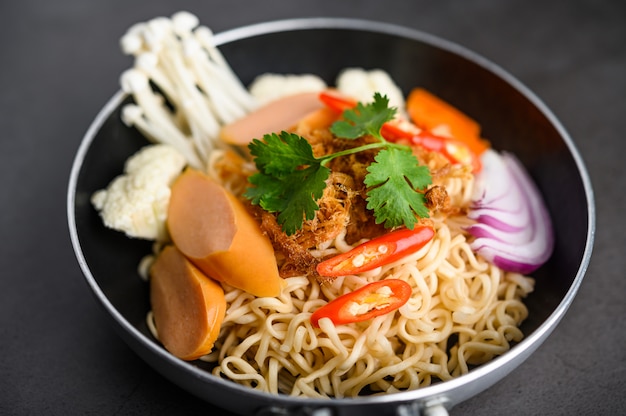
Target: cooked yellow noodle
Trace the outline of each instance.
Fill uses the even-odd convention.
[[[518,327],[528,314],[522,299],[534,288],[532,279],[518,274],[506,273],[476,256],[470,248],[461,226],[442,218],[433,218],[436,234],[432,241],[416,254],[363,275],[339,277],[328,284],[320,285],[315,279],[302,276],[287,278],[284,291],[278,298],[255,298],[237,289],[226,287],[228,308],[220,337],[216,344],[217,353],[202,358],[216,364],[213,374],[262,391],[312,397],[350,397],[372,391],[393,392],[423,387],[439,380],[447,380],[468,372],[472,365],[483,363],[508,350],[511,342],[519,342],[523,336]],[[412,298],[396,312],[375,318],[368,322],[337,326],[327,319],[320,319],[320,329],[312,328],[310,314],[324,304],[369,282],[386,278],[406,280],[415,289]],[[350,248],[340,235],[329,250],[344,251]]]
[[[512,342],[519,342],[524,336],[518,327],[528,314],[523,298],[534,289],[534,279],[515,273],[507,273],[479,257],[471,250],[464,228],[473,222],[464,215],[450,216],[436,214],[431,218],[436,232],[431,242],[417,252],[396,262],[359,275],[342,276],[321,285],[316,279],[303,276],[289,277],[280,296],[273,298],[257,298],[223,283],[228,309],[213,351],[201,359],[215,365],[213,374],[261,391],[309,397],[351,397],[367,393],[394,392],[425,387],[436,381],[445,381],[468,372],[472,366],[486,362],[508,350]],[[396,311],[365,322],[336,326],[327,318],[319,320],[320,329],[310,324],[310,314],[330,301],[373,281],[387,278],[402,279],[411,285],[413,293],[408,302]],[[471,199],[474,177],[467,169],[459,169],[442,181],[454,206],[468,206]],[[349,250],[354,247],[345,241],[345,233],[310,252],[319,258]],[[210,167],[209,173],[236,194],[242,192],[241,176],[228,177]],[[148,320],[149,329],[157,336],[150,313]],[[210,163],[214,163],[224,154],[216,152]]]
[[[470,248],[464,228],[473,222],[464,215],[450,216],[435,214],[432,219],[436,233],[432,241],[416,253],[396,262],[356,276],[344,276],[322,285],[315,279],[304,276],[289,277],[280,296],[273,298],[258,298],[224,284],[227,310],[215,348],[201,359],[214,364],[213,374],[262,391],[312,397],[348,397],[371,392],[393,392],[424,387],[439,380],[444,381],[468,372],[472,366],[483,363],[508,350],[511,343],[520,341],[523,336],[519,326],[529,313],[522,299],[534,289],[534,279],[515,273],[507,273],[475,255]],[[238,80],[233,77],[228,65],[215,48],[205,47],[211,59],[199,63],[191,59],[190,64],[207,65],[218,70],[219,85],[227,86],[220,101],[198,106],[191,105],[174,118],[162,108],[163,102],[154,100],[157,95],[132,91],[145,117],[128,121],[156,141],[176,144],[195,168],[207,167],[207,173],[236,195],[241,195],[247,186],[246,176],[254,172],[254,165],[225,150],[216,138],[218,124],[230,122],[256,107]],[[320,328],[314,328],[310,322],[311,314],[329,301],[373,281],[389,278],[402,279],[411,285],[413,293],[408,302],[396,311],[365,322],[336,326],[327,318],[319,320]],[[453,207],[467,207],[472,197],[474,178],[469,167],[444,167],[434,183],[445,187]],[[353,246],[347,243],[343,233],[332,240],[320,244],[310,255],[319,258],[350,250]],[[179,65],[190,56],[179,55],[185,51],[175,38],[164,37],[168,47],[162,63],[166,66]],[[153,255],[144,257],[138,267],[139,274],[147,279]],[[162,80],[149,79],[168,92],[168,99],[176,104],[180,100]],[[152,312],[146,316],[148,329],[158,338]],[[199,77],[194,97],[210,83],[203,77]],[[133,32],[125,38],[128,47],[136,39]],[[132,54],[144,52],[146,44],[140,48],[127,51]],[[162,129],[163,120],[173,128]],[[168,132],[179,138],[173,142]]]

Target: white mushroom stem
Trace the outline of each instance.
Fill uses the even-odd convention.
[[[146,118],[142,108],[134,104],[126,104],[122,110],[122,120],[126,125],[135,127],[147,138],[153,142],[158,143],[169,144],[176,148],[185,158],[190,166],[197,168],[202,168],[203,164],[196,154],[194,149],[185,141],[180,141],[174,136],[165,135],[163,130]]]
[[[163,131],[163,135],[169,136],[170,135],[183,141],[188,141],[182,132],[179,124],[172,113],[166,105],[162,96],[155,93],[150,86],[148,79],[144,74],[136,70],[132,69],[124,72],[121,77],[122,90],[133,95],[136,103],[143,111],[145,117],[149,118],[154,125],[159,127]]]
[[[170,37],[163,39],[166,54],[170,54],[168,60],[164,60],[164,65],[170,64],[168,69],[170,77],[174,80],[182,96],[181,106],[187,117],[189,129],[200,155],[204,160],[208,160],[208,154],[215,148],[212,144],[220,131],[219,114],[215,114],[215,109],[211,102],[211,97],[207,97],[206,92],[202,90],[194,70],[195,62],[197,58],[187,53],[185,44],[194,36],[192,32],[199,22],[197,17],[187,12],[179,12],[172,16]]]
[[[257,107],[257,102],[237,77],[213,42],[213,35],[209,29],[199,25],[198,17],[186,12],[178,12],[170,18],[161,17],[133,25],[122,38],[120,42],[123,52],[135,57],[134,67],[121,78],[122,88],[133,96],[137,105],[142,111],[139,118],[135,109],[131,109],[126,118],[143,131],[149,134],[153,140],[167,142],[174,145],[190,159],[188,164],[205,167],[211,150],[223,146],[218,137],[222,125],[233,122]]]
[[[182,38],[185,38],[191,36],[194,29],[198,27],[199,23],[199,19],[194,15],[188,12],[184,11],[180,11],[172,15],[171,21],[173,30],[176,34]]]
[[[179,45],[173,44],[163,50],[161,57],[161,61],[164,71],[176,86],[179,97],[179,102],[181,106],[179,110],[184,111],[188,118],[189,124],[198,124],[200,131],[204,131],[209,138],[217,137],[219,130],[219,126],[215,117],[206,104],[205,98],[197,87],[195,78],[183,59],[182,55],[182,51],[178,50]]]
[[[199,168],[203,166],[195,148],[175,123],[172,115],[163,103],[162,97],[155,94],[150,87],[147,77],[142,73],[133,69],[124,72],[121,77],[122,90],[134,96],[137,108],[141,110],[141,113],[131,108],[127,113],[125,123],[129,125],[134,125],[139,128],[141,122],[146,123],[141,125],[143,131],[150,132],[149,136],[152,140],[173,145],[187,157],[189,164]],[[142,117],[137,117],[139,113]]]
[[[218,65],[226,68],[230,69],[229,65],[219,50],[216,46],[214,42],[213,33],[208,27],[202,26],[195,30],[195,36],[198,41],[206,50],[210,59]],[[235,76],[234,72],[230,71],[234,78],[239,79]]]
[[[164,17],[158,17],[148,21],[146,28],[144,31],[144,39],[148,50],[150,50],[158,53],[163,47],[163,41],[172,35],[172,25],[170,20]]]
[[[224,87],[227,88],[232,97],[248,112],[255,110],[259,106],[256,101],[249,93],[237,75],[236,75],[219,50],[215,45],[213,41],[213,34],[210,29],[204,26],[200,26],[194,32],[196,38],[200,44],[206,51],[210,59],[203,62],[208,65],[213,64],[214,67],[222,70],[215,72],[224,83]]]
[[[158,56],[152,52],[146,51],[136,55],[135,64],[136,69],[146,74],[146,75],[165,95],[172,105],[176,106],[179,105],[179,98],[174,85],[158,64],[159,60]]]
[[[169,44],[165,52],[167,59],[163,59],[164,66],[168,68],[170,77],[175,80],[180,89],[179,91],[184,98],[183,102],[185,106],[189,105],[190,119],[190,123],[196,123],[199,131],[203,132],[210,137],[217,137],[220,127],[217,117],[210,105],[211,99],[202,88],[199,84],[198,79],[194,71],[194,66],[198,66],[196,62],[201,56],[188,54],[184,46],[189,40],[190,35],[184,37],[182,40],[172,39],[167,40]],[[217,82],[213,81],[218,87]]]
[[[143,32],[145,29],[145,23],[137,23],[130,27],[125,34],[120,40],[120,46],[124,54],[131,55],[135,55],[141,53],[144,49],[144,42],[142,36]]]
[[[246,114],[246,110],[239,105],[232,97],[229,93],[230,89],[226,90],[225,86],[228,86],[228,82],[222,77],[219,69],[207,59],[206,53],[195,39],[189,38],[184,41],[185,54],[188,58],[189,63],[194,74],[197,80],[198,85],[205,93],[208,99],[207,103],[216,114],[219,121],[224,124],[230,123],[242,117]]]
[[[174,121],[171,113],[166,107],[162,96],[156,94],[150,86],[148,77],[142,72],[135,69],[130,69],[123,72],[120,78],[120,83],[123,91],[134,96],[136,102],[150,117],[155,119],[155,123],[166,126]]]

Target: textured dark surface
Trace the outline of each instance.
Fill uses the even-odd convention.
[[[118,75],[131,63],[119,50],[118,39],[131,24],[184,9],[191,11],[216,32],[250,23],[294,17],[323,16],[354,17],[396,23],[436,35],[468,47],[504,68],[535,92],[553,111],[572,136],[589,170],[597,202],[597,231],[595,249],[587,275],[567,315],[546,342],[527,361],[497,385],[453,409],[452,415],[563,415],[567,414],[626,415],[626,329],[625,228],[621,213],[626,209],[624,155],[626,151],[626,48],[626,3],[619,1],[472,1],[312,1],[153,1],[149,2],[60,0],[53,2],[27,0],[0,3],[0,174],[5,184],[0,211],[0,280],[0,414],[189,415],[227,415],[172,385],[137,357],[116,334],[89,291],[71,249],[66,222],[65,196],[71,163],[82,136],[101,107],[118,88]]]

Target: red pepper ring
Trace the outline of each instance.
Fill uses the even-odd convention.
[[[334,325],[339,325],[364,321],[394,311],[404,305],[409,299],[412,293],[412,288],[407,282],[397,279],[387,279],[370,283],[352,292],[340,296],[318,309],[312,314],[310,319],[311,323],[315,328],[319,327],[319,320],[323,318],[330,318]]]
[[[393,122],[388,122],[383,125],[381,132],[384,138],[391,141],[405,140],[414,145],[419,146],[427,150],[440,153],[445,157],[453,164],[459,163],[464,164],[471,165],[474,172],[479,172],[482,167],[480,160],[465,143],[455,139],[439,136],[424,130],[418,132],[410,131],[410,126],[400,126]]]
[[[387,140],[394,142],[399,140],[406,139],[412,144],[420,146],[427,150],[441,153],[453,164],[459,163],[472,165],[474,172],[479,172],[481,168],[480,160],[470,149],[465,143],[457,140],[441,137],[415,127],[409,123],[401,124],[396,121],[390,121],[383,124],[381,131],[382,136]],[[326,90],[319,93],[319,98],[327,107],[340,114],[357,106],[357,101],[338,92],[333,90]]]
[[[483,165],[480,162],[480,158],[475,155],[466,144],[460,141],[453,139],[441,137],[425,131],[423,131],[419,134],[412,137],[411,142],[416,145],[421,146],[427,150],[435,151],[442,154],[453,164],[458,163],[472,166],[474,172],[476,173],[480,171]]]
[[[340,114],[344,112],[343,111],[352,109],[357,106],[358,102],[350,97],[348,97],[334,90],[325,90],[319,93],[319,98],[327,107]]]
[[[433,228],[429,226],[420,226],[413,229],[400,229],[380,236],[361,244],[349,251],[335,256],[319,263],[316,268],[319,275],[326,277],[334,277],[360,273],[388,264],[417,251],[429,242],[433,237],[435,233]]]
[[[404,139],[411,142],[414,136],[418,135],[422,130],[410,122],[402,123],[402,125],[397,121],[390,121],[385,123],[384,123],[381,129],[381,134],[386,140],[394,142]]]

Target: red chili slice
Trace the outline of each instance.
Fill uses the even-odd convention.
[[[381,131],[382,136],[387,140],[394,142],[398,140],[405,139],[412,144],[420,146],[427,150],[441,153],[453,164],[459,163],[472,165],[474,172],[479,172],[481,168],[480,160],[471,150],[468,145],[460,141],[435,135],[425,130],[421,130],[415,126],[407,122],[406,125],[400,125],[395,121],[392,120],[383,124]],[[357,101],[338,92],[330,90],[325,90],[320,93],[319,98],[325,105],[340,114],[344,111],[356,107]]]
[[[338,92],[333,90],[324,90],[319,94],[320,101],[324,103],[325,106],[341,114],[346,110],[354,109],[358,103],[357,101]]]
[[[409,126],[401,126],[394,122],[388,122],[383,125],[381,132],[384,138],[390,141],[406,140],[410,143],[421,147],[427,150],[440,153],[452,163],[455,164],[459,163],[472,165],[474,172],[479,172],[482,167],[480,160],[467,144],[457,140],[436,135],[426,130],[422,130],[417,132]]]
[[[412,230],[408,229],[402,229],[394,231],[368,241],[346,252],[326,260],[318,264],[316,270],[320,276],[333,277],[359,273],[371,270],[383,265],[391,263],[420,249],[433,238],[435,233],[432,227],[426,226],[420,226]]]
[[[310,318],[311,322],[314,327],[319,327],[319,320],[326,317],[331,319],[334,325],[339,325],[364,321],[396,310],[406,303],[410,297],[412,292],[412,288],[407,282],[397,279],[387,279],[368,284],[350,293],[340,296],[314,312]]]
[[[381,131],[382,136],[387,140],[394,142],[405,139],[410,142],[414,136],[418,135],[422,131],[420,128],[409,122],[401,124],[395,121],[390,121],[383,124]]]

